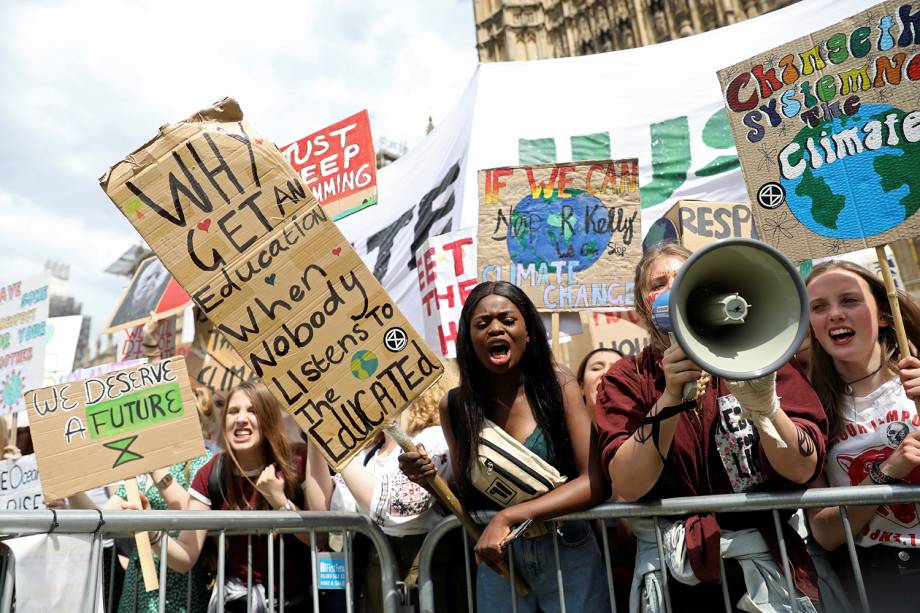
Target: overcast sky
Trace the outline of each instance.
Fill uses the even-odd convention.
[[[361,109],[369,109],[375,141],[380,136],[411,146],[423,138],[429,114],[438,122],[453,106],[476,67],[473,16],[469,0],[349,0],[195,1],[8,0],[0,3],[0,228],[4,240],[0,260],[0,285],[42,271],[47,259],[70,263],[72,291],[93,319],[93,339],[109,317],[127,280],[102,271],[140,237],[98,186],[97,179],[107,168],[153,136],[160,125],[181,119],[226,95],[238,98],[248,120],[281,146]]]

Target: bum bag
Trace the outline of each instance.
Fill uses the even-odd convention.
[[[480,436],[477,459],[471,467],[470,476],[472,484],[488,498],[503,507],[511,506],[540,496],[564,483],[566,479],[552,466],[489,419],[484,418],[484,423]]]

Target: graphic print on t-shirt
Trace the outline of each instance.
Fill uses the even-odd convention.
[[[718,451],[735,493],[744,492],[765,481],[767,476],[760,469],[757,449],[758,435],[751,422],[742,416],[740,405],[733,395],[729,394],[718,398],[719,426],[714,434]]]

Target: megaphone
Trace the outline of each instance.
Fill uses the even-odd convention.
[[[661,332],[670,333],[691,361],[710,374],[732,380],[749,380],[771,373],[789,361],[802,343],[809,324],[806,288],[796,268],[787,258],[769,245],[754,240],[737,238],[711,243],[696,251],[682,266],[670,290],[657,298],[651,307],[653,323]]]

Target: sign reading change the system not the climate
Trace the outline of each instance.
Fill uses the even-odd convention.
[[[508,281],[521,287],[541,310],[572,311],[576,310],[628,308],[632,306],[632,283],[635,267],[642,255],[637,159],[615,161],[595,161],[500,168],[478,171],[479,202],[478,267],[481,281]]]
[[[796,261],[831,256],[918,235],[920,226],[920,108],[920,4],[885,2],[815,33],[783,45],[719,72],[723,93],[761,239],[768,242]]]
[[[27,392],[26,401],[34,447],[42,477],[42,488],[46,500],[56,499],[199,457],[204,451],[197,410],[183,358],[177,357],[83,380],[70,382]]]
[[[420,338],[276,147],[247,124],[236,101],[227,98],[187,120],[162,127],[158,136],[112,168],[102,180],[102,186],[220,333],[288,411],[336,469],[342,466],[380,430],[387,419],[402,410],[440,376],[442,369],[435,355]]]

